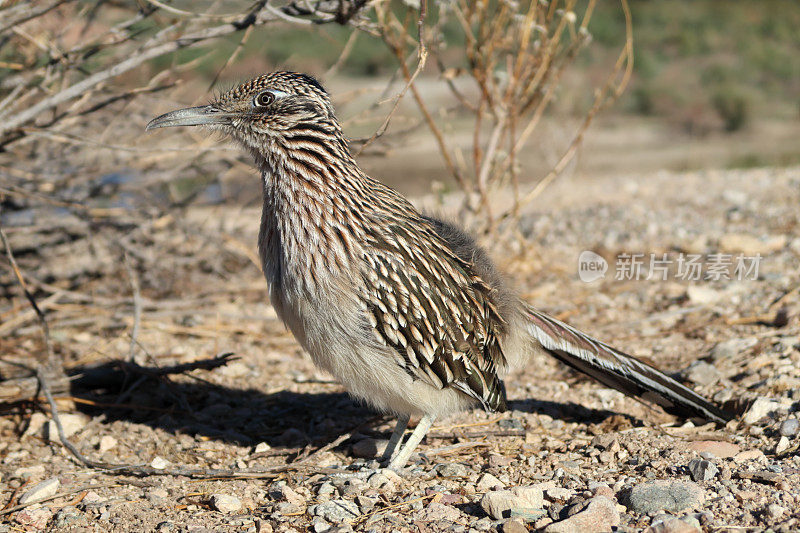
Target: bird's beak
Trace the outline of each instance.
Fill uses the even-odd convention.
[[[211,106],[201,106],[181,109],[166,113],[157,117],[149,122],[145,129],[150,130],[158,128],[180,126],[215,125],[228,124],[230,121],[230,115]]]

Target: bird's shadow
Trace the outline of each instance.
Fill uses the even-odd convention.
[[[194,381],[128,376],[114,362],[89,369],[78,369],[72,383],[71,395],[78,399],[78,406],[84,412],[93,416],[104,415],[109,422],[124,421],[150,426],[175,435],[182,434],[243,446],[251,446],[262,441],[277,448],[294,448],[308,445],[323,446],[357,427],[358,433],[369,436],[389,437],[377,429],[381,420],[392,421],[352,398],[346,392],[297,392],[286,390],[270,393],[244,386],[240,388],[214,384],[203,380]],[[563,422],[598,423],[616,414],[612,411],[592,409],[571,402],[563,403],[529,398],[509,401],[509,408],[512,412],[545,414]]]

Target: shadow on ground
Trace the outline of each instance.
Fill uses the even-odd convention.
[[[369,436],[388,438],[388,434],[375,429],[383,419],[393,423],[389,417],[383,417],[343,392],[297,392],[285,390],[270,394],[254,388],[237,388],[218,385],[199,379],[191,382],[141,375],[131,375],[114,362],[77,371],[70,394],[84,401],[78,404],[82,411],[93,416],[104,415],[108,421],[127,421],[161,429],[172,434],[182,434],[219,440],[226,443],[244,446],[265,442],[272,447],[302,447],[306,445],[323,446],[359,426],[359,433]],[[617,414],[607,410],[592,409],[571,402],[565,403],[534,399],[522,399],[509,401],[509,409],[517,412],[546,414],[556,420],[589,424],[602,423]],[[640,421],[627,416],[631,425],[641,425]]]

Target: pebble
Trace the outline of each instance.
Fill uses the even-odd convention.
[[[151,461],[150,466],[153,468],[158,470],[162,470],[166,468],[167,467],[169,463],[164,459],[159,456],[157,456]]]
[[[19,502],[21,504],[26,504],[39,501],[52,496],[57,493],[60,487],[60,481],[57,477],[53,477],[38,483],[32,486],[20,497]]]
[[[699,305],[713,303],[722,298],[723,294],[722,292],[702,285],[690,285],[687,289],[687,296],[691,302]]]
[[[702,533],[703,530],[698,526],[676,517],[669,517],[654,523],[651,526],[644,530],[644,533]]]
[[[78,523],[85,520],[85,516],[74,506],[65,506],[57,512],[53,522],[53,529],[56,530],[60,529],[69,530],[78,525]]]
[[[262,442],[258,444],[257,444],[254,449],[254,453],[264,453],[270,450],[271,446],[267,443],[266,442]]]
[[[685,509],[696,508],[704,502],[705,498],[704,492],[699,486],[692,482],[664,480],[645,483],[634,486],[624,499],[623,503],[632,511],[642,514],[650,514],[658,511],[679,512]]]
[[[90,419],[84,415],[78,414],[61,414],[60,419],[65,436],[68,437],[75,435],[80,430],[84,428]],[[56,424],[53,420],[49,420],[44,427],[44,433],[43,437],[51,442],[60,442],[60,438]]]
[[[781,436],[775,448],[775,454],[781,454],[787,450],[788,450],[790,446],[790,442],[789,438],[785,436]]]
[[[774,503],[773,503],[766,506],[764,512],[767,517],[774,522],[780,520],[786,512],[787,510],[786,508]]]
[[[47,507],[38,507],[36,508],[27,508],[20,511],[15,514],[15,520],[20,524],[34,529],[41,530],[46,528],[54,513]]]
[[[438,475],[443,477],[450,478],[460,478],[467,477],[471,472],[466,465],[459,463],[448,463],[440,466],[437,470]]]
[[[694,459],[689,462],[688,467],[691,477],[693,481],[708,481],[714,479],[719,472],[719,470],[713,462],[705,459]]]
[[[743,338],[737,338],[731,339],[717,343],[712,349],[710,353],[711,358],[716,362],[725,359],[729,359],[754,346],[758,343],[758,339],[755,337],[747,337]]]
[[[745,424],[751,425],[756,423],[779,409],[781,405],[776,401],[765,397],[761,397],[756,399],[744,415],[742,419]]]
[[[793,437],[800,432],[800,421],[796,418],[788,418],[782,422],[779,428],[779,432],[781,436],[788,437]]]
[[[707,440],[705,441],[694,441],[688,444],[688,449],[696,452],[700,454],[705,453],[710,453],[719,458],[728,458],[733,457],[740,452],[740,447],[737,445],[732,443],[721,441],[713,441]]]
[[[43,476],[45,473],[45,469],[44,465],[37,465],[26,467],[21,467],[17,469],[12,473],[13,477],[25,479],[33,478]]]
[[[590,500],[580,511],[566,519],[547,525],[544,529],[545,532],[552,533],[579,533],[587,531],[611,531],[613,527],[619,526],[620,522],[620,515],[617,509],[616,502],[604,496],[596,496]]]
[[[683,377],[690,382],[701,385],[711,385],[721,380],[723,377],[722,373],[714,366],[704,361],[697,361],[693,363],[683,371]]]
[[[528,529],[525,525],[523,520],[519,518],[513,518],[506,521],[502,524],[502,533],[527,533]]]
[[[427,506],[420,514],[420,519],[432,522],[442,520],[452,522],[459,520],[461,513],[458,509],[452,506],[443,504],[439,502],[430,502]]]
[[[341,499],[336,499],[316,505],[309,509],[312,514],[334,523],[339,524],[353,520],[360,514],[358,507],[354,502]]]
[[[503,482],[493,475],[489,473],[484,473],[480,478],[476,486],[476,490],[480,492],[486,492],[491,490],[498,486],[503,487],[505,486]]]
[[[509,490],[496,490],[487,492],[481,499],[480,504],[482,509],[490,516],[497,520],[511,517],[513,511],[522,514],[532,514],[543,507],[543,494],[541,488],[534,486],[523,486],[521,487],[515,487]]]
[[[108,435],[104,435],[100,440],[98,446],[98,451],[102,454],[114,448],[118,443],[117,439],[112,436]]]
[[[740,463],[745,462],[756,460],[762,460],[766,458],[764,454],[761,450],[755,449],[746,450],[736,454],[733,458],[734,462]]]
[[[374,458],[382,455],[387,446],[389,441],[385,439],[365,438],[352,445],[352,453],[355,457],[366,458]]]
[[[740,253],[751,256],[758,254],[764,255],[781,250],[786,246],[788,239],[786,235],[776,235],[770,236],[762,240],[752,235],[736,233],[732,233],[720,236],[719,244],[720,250],[727,253]]]
[[[552,501],[566,501],[570,499],[574,494],[573,490],[561,487],[551,487],[544,490],[548,499]]]
[[[213,508],[225,514],[231,514],[239,511],[242,507],[242,502],[238,497],[231,495],[219,493],[212,495],[210,501]]]

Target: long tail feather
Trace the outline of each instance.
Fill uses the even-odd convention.
[[[546,351],[564,363],[625,394],[657,404],[669,413],[686,418],[700,417],[724,424],[734,416],[651,366],[586,335],[564,323],[541,313],[525,304],[529,332]]]

